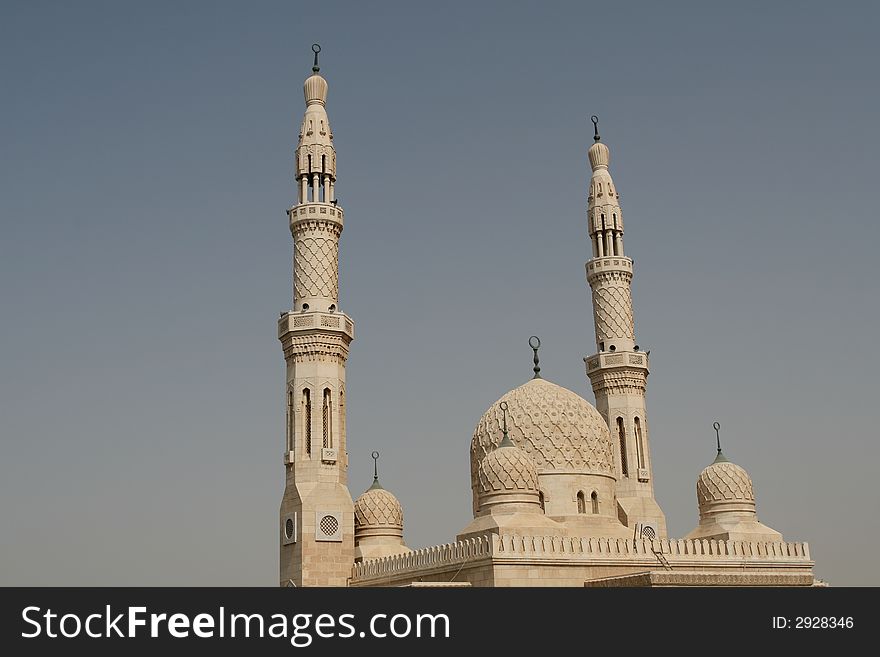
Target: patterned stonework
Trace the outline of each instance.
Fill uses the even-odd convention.
[[[595,319],[596,342],[608,341],[618,338],[634,339],[634,326],[630,285],[631,276],[622,275],[624,272],[607,272],[592,277],[590,282],[593,289],[592,297]]]
[[[323,234],[310,232],[297,232],[295,242],[294,269],[294,291],[296,300],[311,297],[321,297],[336,300],[338,296],[338,237],[331,234]]]
[[[739,466],[730,462],[719,462],[712,464],[703,470],[697,481],[697,494],[699,507],[703,507],[714,502],[733,501],[740,501],[755,502],[752,482],[747,472]]]
[[[320,331],[319,329],[302,334],[295,334],[289,333],[282,337],[282,345],[285,359],[294,363],[317,362],[329,362],[342,364],[346,362],[349,351],[348,346],[352,340],[348,335]]]
[[[366,491],[357,499],[354,505],[355,521],[355,528],[360,529],[370,527],[391,527],[403,529],[403,513],[401,504],[391,492],[381,488],[373,488]]]
[[[509,491],[538,491],[537,471],[531,458],[521,449],[509,446],[496,449],[488,453],[480,462],[478,469],[479,490],[481,494]]]
[[[323,163],[323,171],[334,176],[335,180],[336,164],[336,156],[335,151],[332,145],[316,144],[305,144],[296,149],[297,175],[310,174],[312,170],[321,171],[321,163]],[[313,135],[307,134],[308,126],[304,120],[301,136],[309,137]],[[310,168],[310,162],[316,163],[314,167]],[[332,132],[327,136],[332,140]]]
[[[478,470],[480,462],[502,439],[500,401],[506,401],[509,406],[507,421],[510,439],[532,459],[538,472],[598,474],[614,476],[613,449],[606,422],[595,408],[575,393],[543,379],[534,379],[507,393],[482,416],[475,429],[471,445],[471,465],[472,487],[478,486]]]
[[[645,396],[646,382],[647,375],[646,371],[634,368],[628,369],[621,370],[603,370],[590,372],[590,376],[593,390],[596,395],[632,395]]]

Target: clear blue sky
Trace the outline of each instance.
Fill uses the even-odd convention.
[[[279,311],[291,307],[291,244],[284,211],[295,201],[292,161],[313,42],[320,42],[339,163],[338,195],[347,212],[341,257],[341,307],[358,323],[348,368],[350,483],[354,496],[370,485],[372,449],[381,451],[382,481],[405,505],[407,542],[414,548],[449,541],[470,519],[468,448],[474,425],[488,405],[531,375],[530,334],[542,337],[542,374],[593,401],[581,358],[595,349],[583,263],[589,256],[585,217],[591,113],[599,114],[626,220],[626,249],[636,260],[634,292],[638,343],[653,353],[648,402],[657,496],[677,537],[696,524],[695,479],[714,454],[713,420],[721,421],[725,453],[753,475],[760,519],[792,540],[810,541],[818,576],[840,585],[880,584],[872,546],[880,542],[877,504],[878,280],[878,11],[871,3],[814,3],[6,2],[0,10],[0,303],[0,585],[275,584],[277,577],[277,515],[283,484],[284,363],[275,328]]]

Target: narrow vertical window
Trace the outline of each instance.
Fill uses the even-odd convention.
[[[328,448],[331,446],[330,441],[330,390],[325,387],[323,395],[322,420],[323,432],[323,447]]]
[[[542,511],[545,511],[545,499],[544,495],[542,491],[539,491],[539,501],[540,507]]]
[[[294,425],[294,400],[292,391],[288,391],[287,410],[287,420],[286,443],[288,452],[293,451],[294,437],[294,433],[293,429]]]
[[[304,437],[306,455],[311,456],[311,409],[310,390],[307,388],[303,390],[303,417],[304,429],[303,433]]]
[[[345,402],[344,391],[340,391],[338,406],[339,417],[340,421],[339,426],[338,443],[340,446],[344,445],[345,435]]]
[[[627,449],[626,446],[626,433],[623,417],[617,417],[617,425],[619,437],[621,473],[624,477],[628,477]]]
[[[579,514],[586,514],[585,496],[583,491],[579,491],[577,494],[577,506]]]
[[[636,439],[638,466],[640,469],[645,467],[644,454],[641,423],[639,417],[635,417],[634,421],[635,427]]]
[[[599,514],[599,505],[597,492],[593,491],[591,495],[592,511],[593,514]]]

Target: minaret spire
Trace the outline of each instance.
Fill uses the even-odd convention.
[[[617,189],[609,172],[610,154],[608,146],[600,139],[597,115],[592,115],[593,143],[587,152],[592,172],[589,188],[587,214],[589,238],[593,257],[586,264],[587,281],[591,289],[597,352],[585,358],[587,372],[596,398],[596,406],[607,422],[617,447],[617,476],[618,516],[628,527],[640,523],[655,524],[660,536],[665,535],[665,517],[653,497],[652,469],[649,446],[645,398],[648,363],[647,354],[641,351],[635,340],[631,287],[633,275],[633,260],[624,254],[624,222]]]
[[[506,422],[507,418],[508,404],[506,401],[500,401],[499,407],[502,412],[502,440],[499,442],[498,447],[508,447],[515,446],[509,437]]]
[[[377,464],[379,456],[379,451],[373,451],[371,455],[374,462],[374,475],[372,484],[368,490],[379,489],[383,488],[379,482]]]
[[[314,63],[312,69],[313,73],[318,73],[320,70],[318,63],[318,55],[321,51],[321,45],[317,44],[312,44],[311,48],[314,54]]]
[[[728,460],[723,453],[721,448],[720,441],[720,423],[717,421],[713,423],[713,427],[716,433],[717,450],[717,454],[714,463],[724,462],[728,462]]]
[[[349,346],[354,336],[353,320],[339,310],[339,242],[343,228],[344,210],[335,200],[336,154],[326,106],[328,86],[318,64],[319,45],[313,43],[314,65],[303,86],[305,109],[295,153],[296,204],[288,210],[289,226],[294,241],[292,310],[282,314],[277,328],[287,366],[286,387],[287,425],[285,455],[286,485],[281,507],[281,583],[292,581],[298,586],[345,586],[354,560],[353,503],[347,485],[348,452],[345,425],[345,374]]]
[[[537,379],[541,378],[540,371],[538,351],[541,345],[540,339],[536,336],[531,336],[529,339],[529,344],[533,351],[533,373],[534,371],[533,379]]]

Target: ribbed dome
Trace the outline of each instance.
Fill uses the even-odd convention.
[[[698,504],[701,510],[716,503],[727,502],[747,502],[753,504],[755,500],[751,478],[743,468],[731,462],[718,459],[703,470],[697,481],[697,490]]]
[[[610,153],[608,148],[603,142],[595,142],[589,149],[588,154],[591,166],[593,170],[597,169],[600,166],[608,167],[610,160]]]
[[[392,493],[380,487],[371,487],[360,496],[354,503],[355,524],[355,530],[377,527],[387,527],[402,529],[403,525],[403,513],[401,504]]]
[[[480,462],[478,469],[479,490],[481,495],[507,492],[538,492],[538,485],[537,472],[533,461],[524,451],[514,446],[498,447],[488,453]]]
[[[507,393],[487,410],[476,426],[471,443],[471,465],[472,487],[478,487],[480,462],[502,441],[502,412],[499,406],[500,402],[508,402],[508,434],[513,443],[531,457],[538,473],[570,473],[614,476],[613,448],[606,422],[594,407],[575,393],[543,379],[537,377]]]
[[[315,103],[325,104],[327,96],[328,85],[325,79],[316,73],[306,79],[304,83],[304,93],[305,101],[307,105]]]

